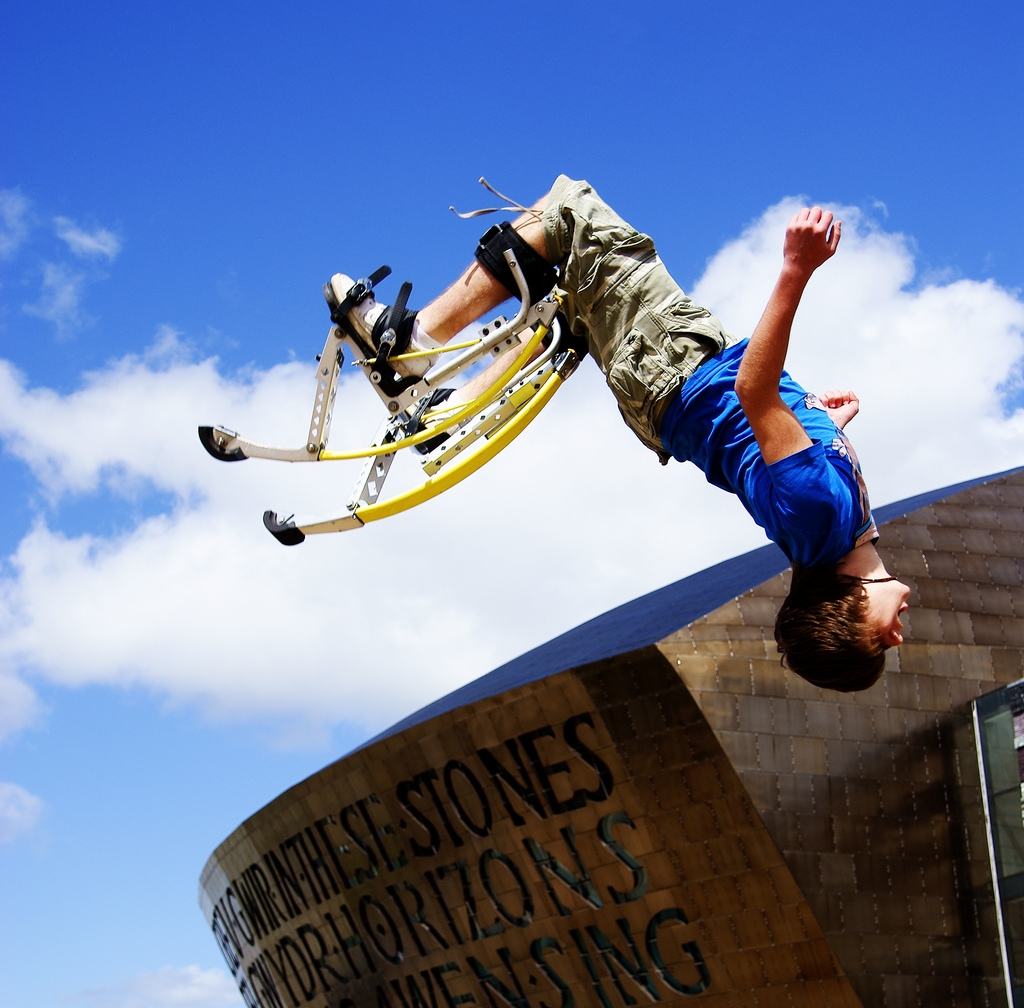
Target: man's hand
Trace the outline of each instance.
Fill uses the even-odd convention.
[[[834,254],[839,244],[841,233],[841,221],[833,221],[833,214],[816,206],[812,208],[805,208],[791,217],[787,227],[784,246],[784,270],[791,269],[805,278],[810,276],[814,270]]]
[[[842,429],[858,414],[860,407],[859,400],[853,390],[829,390],[820,397],[820,400],[825,407],[828,414],[837,427]]]

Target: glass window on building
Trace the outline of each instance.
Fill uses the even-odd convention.
[[[977,699],[974,704],[974,715],[979,753],[990,856],[994,880],[1005,979],[1009,993],[1008,1004],[1014,1008],[1024,1008],[1024,680]]]

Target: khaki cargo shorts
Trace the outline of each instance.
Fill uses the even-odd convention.
[[[612,210],[585,181],[575,181],[563,175],[556,180],[542,215],[548,259],[559,264],[560,277],[557,289],[564,299],[563,310],[575,335],[584,338],[607,379],[625,421],[648,447],[667,459],[658,434],[661,418],[673,394],[697,368],[738,339],[727,333],[713,314],[687,297],[662,264],[650,237],[635,230]]]

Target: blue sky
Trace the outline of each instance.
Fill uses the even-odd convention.
[[[197,876],[210,850],[263,802],[412,709],[600,611],[764,541],[738,508],[680,465],[661,471],[621,424],[594,368],[585,365],[522,442],[450,497],[381,526],[283,551],[259,525],[265,506],[325,512],[354,476],[328,467],[218,466],[198,446],[194,425],[218,421],[287,444],[303,436],[315,355],[328,327],[319,287],[336,270],[362,276],[384,261],[414,283],[414,307],[455,277],[484,225],[459,221],[446,208],[490,205],[479,175],[524,202],[540,196],[558,172],[588,178],[627,219],[653,234],[673,275],[737,332],[749,332],[773,280],[785,217],[801,197],[840,208],[848,226],[838,255],[814,280],[796,327],[792,369],[808,386],[850,385],[865,408],[852,430],[877,503],[1023,463],[1024,193],[1019,183],[1024,143],[1024,13],[1019,5],[639,3],[244,4],[8,3],[0,36],[0,463],[5,520],[0,528],[0,1001],[21,1008],[217,1007],[233,997],[195,901]],[[346,384],[334,438],[353,445],[376,425],[365,390]],[[539,594],[515,540],[561,551]],[[659,529],[664,547],[651,557],[630,549],[636,523]],[[408,584],[379,631],[381,604],[399,570]],[[499,501],[504,536],[487,520]]]

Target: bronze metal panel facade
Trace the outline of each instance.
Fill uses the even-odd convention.
[[[847,695],[819,690],[780,668],[772,634],[774,613],[787,592],[788,574],[772,579],[658,645],[676,667],[712,726],[861,999],[867,1005],[1005,1005],[977,758],[969,707],[972,699],[1024,676],[1024,476],[1016,474],[960,493],[884,525],[879,548],[888,569],[912,587],[904,646],[889,652],[885,675],[871,690]]]
[[[880,543],[887,565],[914,589],[906,639],[874,689],[853,696],[818,690],[780,668],[771,629],[787,576],[773,578],[653,646],[553,675],[451,710],[372,744],[298,784],[241,825],[213,854],[201,879],[201,904],[249,1005],[450,1008],[464,1003],[522,1008],[612,1008],[650,1001],[721,1006],[1005,1005],[975,745],[968,711],[971,699],[1024,675],[1024,474],[964,491],[885,525]]]
[[[245,823],[215,854],[204,873],[205,910],[248,1001],[266,1006],[345,1005],[421,1008],[496,1002],[527,1008],[692,1001],[712,1006],[813,1004],[845,1007],[859,1005],[807,903],[709,725],[679,677],[655,647],[552,677],[443,715],[346,758],[298,785]]]

